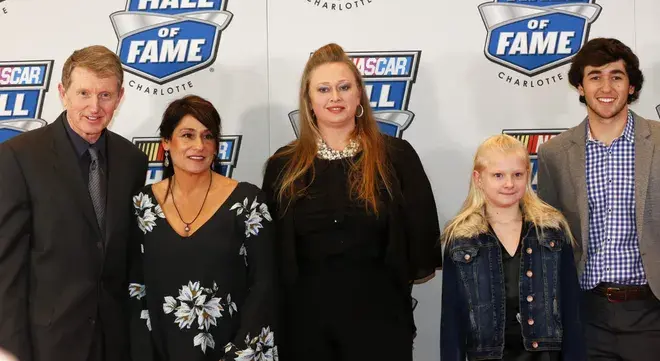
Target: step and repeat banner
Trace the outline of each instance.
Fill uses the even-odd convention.
[[[642,116],[657,120],[660,109],[660,26],[656,21],[660,12],[660,3],[654,0],[458,0],[102,0],[0,0],[0,142],[53,121],[62,109],[57,89],[64,60],[76,49],[98,43],[116,51],[125,66],[125,97],[110,128],[136,144],[150,156],[149,183],[161,179],[163,154],[156,131],[167,103],[188,94],[197,94],[213,102],[223,119],[220,155],[225,175],[260,185],[264,163],[271,153],[297,136],[297,93],[304,64],[315,49],[332,41],[344,47],[364,77],[375,114],[387,134],[408,140],[419,153],[434,189],[441,225],[457,211],[467,191],[474,149],[488,136],[503,132],[515,135],[528,145],[534,170],[537,147],[549,138],[579,123],[587,113],[567,79],[568,63],[586,40],[595,37],[618,37],[638,54],[646,80],[639,100],[631,107]],[[414,352],[417,361],[439,360],[440,275],[412,290],[419,303],[415,313],[418,330]]]

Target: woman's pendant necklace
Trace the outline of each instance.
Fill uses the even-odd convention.
[[[182,218],[177,206],[175,202],[173,191],[174,181],[174,175],[172,178],[173,185],[170,189],[170,193],[172,197],[172,202],[179,218],[184,225],[185,236],[188,236],[190,231],[190,226],[194,223],[201,213],[202,209],[203,209],[208,195],[212,184],[213,176],[211,172],[211,176],[208,188],[201,206],[197,214],[191,222],[185,222]]]

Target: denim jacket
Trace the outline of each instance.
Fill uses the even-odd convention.
[[[506,296],[502,260],[502,249],[494,232],[490,231],[471,238],[457,238],[447,245],[444,256],[441,329],[441,361],[464,361],[466,357],[470,360],[502,359],[504,346]],[[531,351],[560,350],[564,360],[577,361],[586,360],[583,329],[579,313],[581,297],[572,248],[562,231],[548,228],[537,230],[531,222],[524,225],[527,231],[522,238],[519,288],[520,292],[520,303],[519,307],[522,337],[525,349]]]

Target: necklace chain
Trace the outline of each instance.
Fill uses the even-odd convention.
[[[172,202],[174,206],[178,216],[181,221],[185,225],[184,230],[187,237],[190,231],[190,226],[194,223],[201,213],[202,209],[203,209],[212,184],[213,176],[211,172],[211,176],[207,190],[201,206],[197,214],[192,221],[188,222],[184,221],[176,204],[173,190],[175,182],[175,175],[172,176],[172,187],[170,187],[170,193],[172,197]]]
[[[349,141],[349,142],[343,150],[339,151],[333,149],[328,146],[323,139],[317,139],[317,156],[322,159],[333,160],[347,158],[355,156],[358,152],[360,148],[360,144],[358,140],[354,138]]]

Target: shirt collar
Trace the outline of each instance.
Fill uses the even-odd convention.
[[[96,143],[91,144],[72,129],[68,121],[67,115],[65,111],[63,122],[67,133],[76,153],[79,158],[85,155],[90,147],[94,147],[98,150],[102,157],[105,157],[106,141],[106,130],[104,129]]]
[[[631,111],[629,109],[627,120],[623,130],[620,136],[615,139],[622,138],[626,140],[631,143],[634,143],[634,118]],[[589,121],[587,120],[586,128],[587,134],[587,142],[598,142],[598,140],[594,139],[590,130]]]

